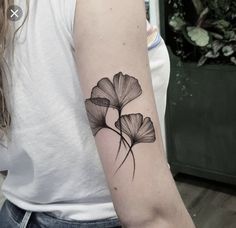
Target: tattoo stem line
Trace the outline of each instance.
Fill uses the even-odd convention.
[[[122,141],[126,149],[126,144],[124,143],[124,139],[122,131],[122,129],[120,129],[120,138],[118,150],[116,155],[115,162],[118,158],[118,157],[121,147]],[[121,116],[121,109],[118,110],[119,119],[118,120],[121,127],[121,118],[120,120]]]
[[[134,164],[133,172],[132,181],[134,178],[136,166],[135,158],[134,154],[132,150],[133,145],[130,146],[126,139],[117,131],[114,129],[108,126],[106,126],[106,128],[114,132],[120,136],[124,142],[128,145],[129,149],[128,154],[127,152],[126,156],[120,165],[117,169],[114,174],[115,175],[122,166],[128,157],[129,153],[131,153],[133,160],[133,166]]]
[[[134,166],[132,180],[133,182],[134,179],[136,166],[135,159],[132,149],[133,145],[131,145],[130,148],[121,164],[120,165],[115,172],[115,175],[122,166],[128,157],[130,153],[131,153],[133,160]]]
[[[122,137],[122,131],[120,128],[120,136],[119,145],[115,160],[115,162],[118,158],[119,153],[121,148],[122,139],[123,135]],[[121,110],[118,110],[119,118],[118,120],[121,125],[120,119],[121,115]]]

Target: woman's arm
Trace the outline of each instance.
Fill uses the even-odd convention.
[[[157,111],[155,105],[148,58],[146,26],[144,0],[79,0],[77,4],[74,32],[74,37],[76,48],[76,55],[79,75],[91,128],[96,141],[97,147],[106,176],[116,211],[124,227],[151,227],[162,227],[189,228],[194,226],[186,210],[178,192],[164,156]]]

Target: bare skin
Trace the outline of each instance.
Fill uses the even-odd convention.
[[[91,90],[104,78],[108,78],[113,84],[113,76],[119,72],[134,77],[138,82],[143,92],[122,109],[121,115],[117,112],[117,108],[109,104],[108,110],[104,110],[109,100],[110,104],[114,99],[99,92],[94,93],[95,98],[110,98],[107,100],[98,100],[88,103],[87,111],[95,138],[97,147],[117,214],[123,227],[133,228],[191,228],[195,227],[188,213],[178,192],[165,158],[164,154],[159,122],[154,100],[147,49],[145,8],[143,0],[132,0],[128,1],[122,0],[79,0],[77,4],[74,31],[74,38],[76,49],[76,56],[80,82],[85,101],[92,98]],[[133,126],[139,133],[143,133],[136,125],[128,124],[127,129],[118,127],[127,123],[127,118],[134,122],[132,118],[137,118],[140,124],[149,124],[149,129],[144,131],[145,138],[139,137],[142,143],[136,143],[129,152],[132,142],[137,142],[137,137],[128,132]],[[105,127],[100,129],[97,125],[97,116],[93,116],[95,111],[101,113],[105,114],[106,124],[117,131],[117,133]],[[125,158],[128,152],[129,154],[119,171],[115,172]],[[123,115],[138,114],[142,114],[143,118],[139,115],[119,118]],[[134,175],[134,156],[136,169]],[[104,120],[99,115],[100,123]],[[91,104],[97,106],[91,108]],[[124,84],[119,81],[120,86]],[[144,121],[145,117],[149,118]],[[155,132],[153,137],[152,132]]]

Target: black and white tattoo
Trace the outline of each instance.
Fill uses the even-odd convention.
[[[104,78],[99,81],[96,86],[92,90],[90,99],[86,99],[85,103],[86,109],[92,132],[94,136],[102,129],[107,129],[120,136],[119,145],[116,155],[115,161],[117,160],[122,144],[127,151],[126,155],[121,163],[117,169],[116,168],[115,175],[122,166],[130,155],[132,156],[133,164],[133,171],[132,180],[134,179],[136,166],[134,153],[133,148],[136,144],[143,143],[153,143],[156,139],[153,123],[150,117],[143,117],[142,113],[137,113],[125,115],[122,115],[122,110],[128,103],[137,98],[142,94],[142,90],[140,85],[137,79],[121,72],[118,73],[113,76],[113,82],[108,78]],[[106,116],[109,108],[117,109],[118,115],[118,119],[114,124],[117,129],[111,127],[107,125],[106,120]]]

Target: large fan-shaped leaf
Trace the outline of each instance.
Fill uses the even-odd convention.
[[[186,33],[184,33],[187,39],[187,40],[191,40],[189,41],[196,46],[203,47],[207,46],[210,42],[210,36],[209,32],[202,28],[198,27],[191,26],[187,26],[186,29]]]

